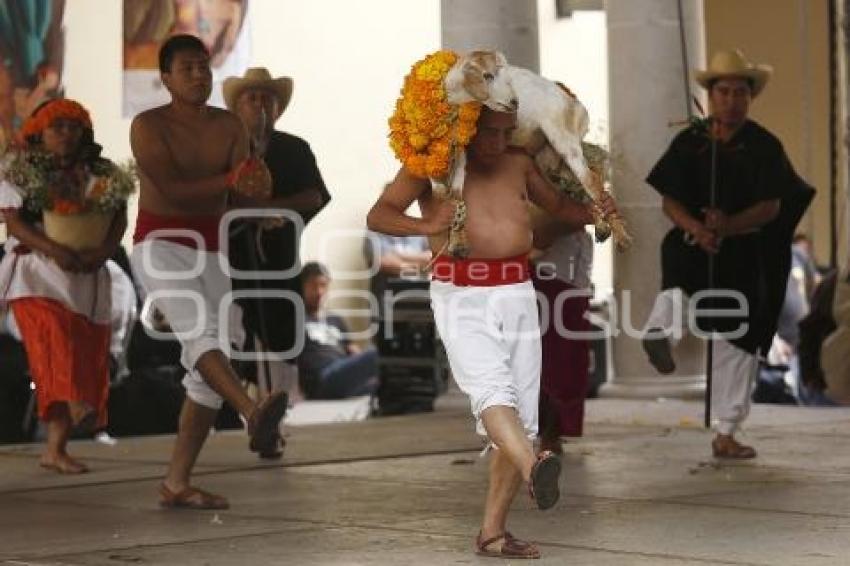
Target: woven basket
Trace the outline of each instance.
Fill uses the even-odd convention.
[[[45,233],[51,239],[75,251],[82,251],[96,248],[103,244],[114,217],[114,212],[93,211],[77,214],[58,214],[51,211],[44,211],[43,218]]]

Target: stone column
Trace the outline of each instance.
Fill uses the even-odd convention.
[[[703,344],[692,338],[684,339],[674,353],[678,368],[673,375],[659,375],[647,361],[639,339],[631,329],[642,329],[660,286],[660,242],[672,225],[662,212],[660,197],[643,180],[682,125],[675,126],[670,123],[685,120],[688,115],[677,0],[615,0],[606,2],[609,53],[610,137],[613,171],[612,184],[617,200],[635,238],[635,245],[625,254],[614,253],[614,282],[618,335],[613,338],[613,366],[609,383],[602,388],[602,396],[640,398],[701,396],[705,389]],[[702,0],[682,0],[691,92],[701,96],[701,90],[692,79],[694,68],[704,68],[705,48]]]
[[[836,3],[837,12],[836,20],[839,24],[839,29],[837,45],[838,77],[838,87],[839,124],[832,126],[838,128],[836,134],[838,149],[836,157],[839,183],[839,204],[844,198],[844,218],[850,218],[850,87],[848,83],[850,79],[850,0],[844,0]],[[838,265],[842,266],[850,253],[850,230],[847,226],[845,220],[844,234],[839,236]]]
[[[511,64],[539,72],[539,50],[537,12],[537,0],[441,0],[441,15],[442,47],[460,52],[482,49],[492,49],[502,51]]]

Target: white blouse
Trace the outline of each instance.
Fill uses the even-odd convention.
[[[16,249],[21,244],[15,237],[9,237],[4,246],[5,254],[0,262],[0,302],[29,297],[41,297],[55,300],[73,312],[81,315],[98,324],[109,324],[111,305],[111,280],[108,270],[104,267],[93,273],[73,273],[62,270],[53,260],[39,252],[20,253]],[[21,209],[24,201],[20,191],[13,185],[5,181],[0,181],[0,221],[3,209]]]

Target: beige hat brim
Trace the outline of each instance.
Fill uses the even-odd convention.
[[[773,71],[772,67],[768,65],[755,65],[747,69],[743,69],[732,72],[724,72],[708,70],[697,70],[695,76],[695,81],[704,88],[708,89],[710,84],[717,79],[733,77],[746,79],[752,82],[752,96],[755,97],[763,90],[771,76]]]
[[[236,102],[241,93],[245,90],[251,88],[258,88],[270,91],[277,97],[280,102],[279,114],[273,118],[278,119],[290,102],[294,87],[294,81],[289,77],[281,77],[269,80],[265,79],[247,79],[236,77],[230,77],[225,80],[222,86],[223,95],[226,106],[229,110],[234,111]]]

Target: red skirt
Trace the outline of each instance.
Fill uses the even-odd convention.
[[[556,318],[562,321],[562,328],[573,331],[586,332],[590,330],[590,322],[584,317],[589,307],[589,298],[585,296],[570,297],[563,302],[563,308],[554,313],[556,298],[560,293],[576,288],[558,279],[542,280],[535,277],[533,282],[536,290],[546,296],[549,310],[549,324],[542,336],[542,361],[540,399],[540,414],[556,413],[561,436],[581,436],[583,432],[584,406],[589,382],[589,341],[569,339],[559,335],[555,322]]]
[[[109,361],[110,327],[105,324],[95,324],[82,315],[72,312],[53,300],[36,297],[14,299],[10,302],[14,316],[21,333],[28,360],[31,377],[35,383],[39,418],[46,421],[52,405],[56,403],[83,403],[97,412],[97,428],[101,428],[107,424],[107,407],[109,384]]]

